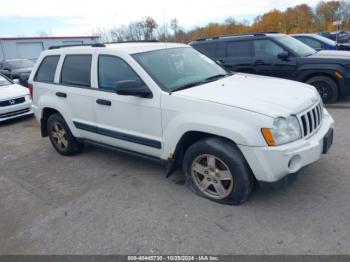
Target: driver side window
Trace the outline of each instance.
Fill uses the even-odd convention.
[[[106,55],[100,55],[98,61],[98,74],[99,88],[104,90],[115,91],[118,82],[126,80],[133,80],[139,82],[140,84],[143,83],[140,78],[126,62],[119,58],[114,56]]]
[[[270,56],[277,57],[277,55],[285,51],[284,49],[277,44],[272,41],[267,39],[262,39],[264,40],[255,40],[254,43],[254,48],[255,56],[257,57],[266,56]]]

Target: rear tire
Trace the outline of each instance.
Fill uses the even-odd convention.
[[[307,80],[306,83],[311,85],[315,87],[320,94],[324,104],[331,103],[337,101],[339,95],[338,86],[336,82],[331,78],[326,76],[316,76]]]
[[[243,203],[249,196],[253,188],[253,175],[244,157],[236,145],[227,139],[216,137],[211,137],[199,141],[193,144],[186,152],[183,159],[183,172],[186,178],[186,182],[192,191],[201,196],[222,204],[239,205]]]
[[[47,128],[49,137],[52,144],[56,151],[60,154],[66,156],[74,155],[80,153],[83,147],[83,144],[77,141],[75,137],[72,134],[70,130],[63,117],[60,114],[56,113],[49,116],[47,123]]]

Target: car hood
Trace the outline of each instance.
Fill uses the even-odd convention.
[[[286,117],[290,115],[299,113],[311,106],[320,101],[320,96],[314,87],[298,82],[276,78],[247,74],[237,73],[232,76],[221,79],[217,81],[198,86],[173,93],[173,95],[181,96],[193,99],[198,99],[206,101],[225,105],[240,108],[273,117],[277,117],[282,116]]]
[[[29,90],[26,88],[20,85],[15,84],[11,84],[11,85],[4,86],[0,86],[0,101],[3,100],[19,97],[26,96],[24,95],[29,95]]]
[[[309,58],[322,59],[327,59],[344,60],[349,60],[350,62],[350,52],[346,51],[341,51],[333,50],[335,51],[329,50],[322,50],[313,54],[305,58],[311,59]],[[328,61],[331,62],[333,61]]]

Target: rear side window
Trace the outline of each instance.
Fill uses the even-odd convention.
[[[37,72],[34,80],[39,82],[52,83],[54,82],[54,79],[57,66],[60,56],[58,55],[54,55],[56,56],[49,56],[45,57],[41,63]]]
[[[225,46],[226,48],[226,43],[224,42],[220,42],[216,43],[208,43],[196,45],[192,46],[198,51],[209,57],[215,58],[216,57],[225,57],[226,55],[226,51]]]
[[[233,42],[228,42],[227,45],[227,56],[230,57],[250,57],[252,56],[251,43],[250,41],[235,41]]]
[[[66,55],[62,68],[61,73],[61,83],[63,84],[76,86],[89,87],[91,86],[91,65],[92,55]]]
[[[139,77],[133,70],[126,62],[119,58],[114,56],[100,55],[98,62],[98,72],[99,88],[102,89],[114,91],[119,81],[129,80],[133,80],[142,83],[142,81]]]

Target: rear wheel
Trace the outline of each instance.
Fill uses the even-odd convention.
[[[61,115],[56,113],[57,114],[52,114],[49,118],[47,122],[47,128],[49,137],[52,144],[56,151],[61,154],[66,156],[73,155],[78,153],[82,150],[83,144],[78,142],[72,134],[68,126],[65,121]]]
[[[320,94],[321,97],[324,103],[331,103],[335,102],[338,98],[339,94],[337,83],[332,79],[330,77],[324,76],[316,76],[307,80],[306,83],[311,85],[315,87]]]
[[[201,140],[192,145],[186,152],[183,161],[183,171],[186,177],[187,185],[196,193],[201,196],[220,203],[227,204],[238,205],[242,203],[247,199],[253,188],[253,176],[245,159],[235,144],[225,139],[216,137]]]

